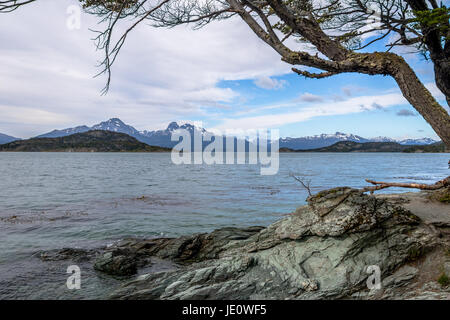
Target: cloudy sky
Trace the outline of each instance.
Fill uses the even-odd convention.
[[[94,33],[88,29],[99,29],[96,18],[85,14],[81,16],[81,29],[67,28],[68,7],[78,2],[74,0],[39,1],[0,18],[0,132],[22,138],[26,138],[52,130],[86,124],[91,125],[116,116],[139,130],[163,129],[170,121],[201,121],[206,128],[232,129],[279,128],[281,136],[301,136],[325,133],[343,132],[357,134],[365,137],[388,136],[395,138],[416,137],[438,138],[431,128],[402,97],[394,81],[388,77],[346,74],[320,80],[306,79],[292,73],[289,65],[281,62],[277,54],[264,44],[238,19],[214,23],[200,30],[194,31],[185,26],[169,29],[155,29],[146,25],[139,26],[129,37],[113,69],[111,89],[107,95],[100,95],[106,81],[105,77],[92,77],[100,70],[96,66],[103,53],[96,50],[92,40]],[[434,85],[432,66],[415,54],[402,53],[437,99],[444,105],[444,98]]]

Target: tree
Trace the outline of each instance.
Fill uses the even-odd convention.
[[[303,66],[320,70],[313,72],[292,67],[293,71],[302,76],[318,79],[349,72],[366,74],[391,76],[397,83],[403,95],[431,126],[446,145],[450,149],[450,117],[447,111],[438,103],[416,75],[414,71],[403,58],[390,50],[397,46],[409,46],[433,62],[437,87],[443,92],[450,106],[450,42],[449,9],[435,0],[152,0],[79,0],[87,12],[97,15],[107,24],[107,28],[99,33],[96,39],[98,48],[105,50],[102,73],[108,73],[107,91],[111,77],[111,68],[128,34],[142,21],[152,21],[155,27],[172,27],[182,24],[193,24],[194,28],[199,28],[213,21],[239,16],[259,38],[276,51],[283,61],[294,66]],[[131,26],[120,36],[116,42],[112,42],[114,29],[118,22],[126,18],[133,18]],[[20,6],[37,0],[0,1],[0,12],[15,9]],[[384,52],[374,52],[370,47],[383,40],[389,40]]]

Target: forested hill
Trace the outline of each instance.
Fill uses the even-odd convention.
[[[414,146],[404,145],[394,142],[371,142],[359,143],[351,141],[342,141],[334,144],[330,146],[321,148],[304,150],[297,150],[294,152],[396,152],[419,153],[427,152],[428,153],[437,153],[446,152],[444,144],[440,142],[429,145],[420,145]]]
[[[24,140],[14,141],[6,144],[0,145],[0,151],[45,152],[167,152],[171,149],[160,147],[150,146],[144,143],[140,142],[135,138],[123,133],[99,130],[95,130],[61,137],[51,138],[35,138]]]

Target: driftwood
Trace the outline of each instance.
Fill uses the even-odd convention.
[[[423,190],[437,190],[445,187],[450,186],[450,176],[446,178],[439,181],[434,184],[429,184],[407,183],[385,182],[374,181],[369,179],[366,179],[367,182],[372,184],[376,186],[370,187],[366,187],[361,190],[364,192],[370,191],[372,193],[375,191],[391,187],[412,188]]]

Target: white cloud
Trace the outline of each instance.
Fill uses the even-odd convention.
[[[300,102],[301,101],[310,102],[321,102],[325,100],[321,97],[317,95],[315,95],[307,92],[303,94],[299,97]]]
[[[211,108],[216,108],[241,97],[234,90],[217,86],[221,80],[258,79],[272,80],[274,89],[284,84],[270,77],[290,72],[289,66],[281,61],[278,55],[261,41],[238,19],[214,23],[200,30],[193,31],[187,25],[171,29],[156,29],[146,25],[139,26],[130,35],[113,68],[111,89],[106,96],[101,96],[100,92],[106,81],[105,77],[92,78],[99,70],[95,66],[102,57],[102,52],[96,52],[91,40],[94,35],[88,28],[99,29],[96,17],[83,14],[81,18],[81,30],[70,30],[66,28],[67,8],[73,1],[64,0],[56,2],[36,2],[7,15],[2,15],[0,22],[0,41],[8,46],[0,47],[0,104],[5,111],[0,120],[0,131],[21,137],[28,137],[51,129],[98,122],[109,117],[117,116],[141,129],[152,129],[174,120],[200,117]],[[34,110],[28,114],[23,110]]]
[[[361,92],[365,90],[365,88],[360,87],[356,85],[347,85],[341,88],[341,89],[344,94],[349,97],[353,96],[356,92],[357,93]]]
[[[299,110],[294,112],[283,112],[267,115],[259,115],[250,117],[232,118],[225,119],[216,127],[223,130],[228,129],[245,129],[268,128],[277,128],[285,124],[296,123],[306,121],[315,117],[324,116],[330,116],[356,113],[364,111],[390,107],[391,106],[408,104],[401,93],[389,93],[389,94],[374,96],[360,96],[351,98],[343,101],[329,102],[320,102],[309,104],[305,107],[298,107]],[[279,109],[292,108],[296,103],[288,103],[262,107],[265,109]]]
[[[285,80],[279,80],[264,76],[265,77],[260,77],[255,80],[254,83],[257,86],[264,89],[270,90],[283,88],[287,83]]]
[[[31,108],[21,107],[13,106],[15,107],[0,105],[0,113],[3,119],[7,118],[17,122],[26,121],[26,123],[34,125],[57,125],[66,122],[70,120],[67,116],[60,114],[37,109]]]

